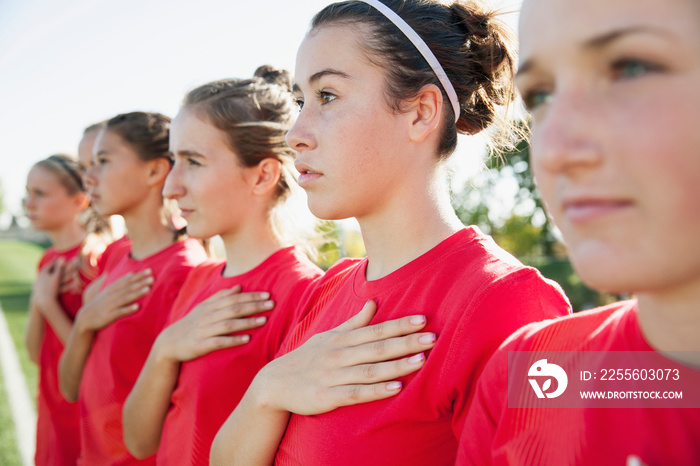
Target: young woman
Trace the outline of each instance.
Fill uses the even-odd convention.
[[[283,355],[263,368],[213,443],[212,458],[216,464],[335,464],[452,464],[477,377],[489,356],[509,333],[529,322],[569,313],[569,305],[561,290],[499,248],[475,227],[463,227],[452,210],[442,163],[455,149],[458,132],[476,134],[497,120],[496,107],[512,100],[512,55],[501,25],[477,4],[395,0],[384,3],[352,1],[333,4],[317,14],[296,58],[295,93],[302,109],[286,140],[299,154],[296,164],[312,212],[323,219],[358,218],[369,258],[358,262],[342,263],[330,269],[305,304],[308,314],[292,334]]]
[[[58,153],[36,163],[29,172],[27,180],[27,194],[24,205],[29,219],[35,229],[47,232],[53,245],[42,256],[39,265],[39,274],[33,290],[25,342],[30,357],[39,367],[39,380],[37,406],[37,431],[35,463],[39,465],[74,465],[79,455],[78,415],[77,406],[64,400],[58,388],[58,363],[75,315],[82,304],[82,291],[99,270],[86,271],[71,289],[59,291],[64,263],[79,259],[83,255],[88,234],[83,218],[89,205],[89,199],[82,184],[82,169],[75,159]]]
[[[95,142],[94,163],[86,177],[94,206],[102,216],[121,215],[124,219],[131,243],[129,252],[107,263],[105,276],[100,293],[81,308],[69,337],[60,366],[61,390],[67,399],[79,402],[81,440],[81,455],[79,464],[136,464],[137,460],[129,454],[123,442],[121,422],[122,406],[140,371],[156,336],[163,327],[172,304],[189,271],[207,258],[204,250],[196,240],[182,238],[172,225],[172,214],[164,203],[162,190],[172,162],[168,149],[170,119],[158,113],[133,112],[116,116],[105,123]]]
[[[634,293],[637,298],[555,321],[527,326],[509,339],[486,367],[461,441],[460,464],[700,464],[700,414],[697,391],[700,381],[700,250],[696,247],[700,232],[700,204],[697,114],[700,101],[700,4],[686,0],[587,0],[525,0],[521,15],[521,64],[517,84],[533,115],[532,167],[549,211],[564,236],[575,269],[589,286],[612,292]],[[598,353],[603,363],[618,361],[618,365],[588,365],[569,372],[567,392],[579,393],[576,384],[616,392],[650,384],[654,393],[685,388],[682,400],[611,400],[603,409],[597,401],[578,401],[569,408],[554,409],[534,403],[514,409],[508,397],[508,381],[523,377],[509,371],[508,356],[520,351],[576,354],[577,360],[588,361]],[[597,381],[579,382],[578,370],[597,372]],[[649,379],[650,369],[664,368],[661,380]],[[610,377],[610,368],[620,369],[621,376]],[[619,365],[620,360],[636,361],[635,365]]]
[[[138,458],[157,453],[158,464],[209,465],[209,449],[215,435],[242,396],[258,370],[274,357],[295,318],[302,292],[322,272],[300,250],[285,241],[276,222],[294,179],[289,171],[295,154],[286,144],[285,137],[296,113],[289,73],[261,66],[253,79],[229,79],[206,84],[190,92],[172,125],[170,147],[175,156],[175,164],[166,181],[164,195],[177,200],[192,236],[206,238],[220,234],[226,250],[226,260],[210,261],[195,268],[183,286],[170,318],[173,323],[159,335],[124,409],[125,443]],[[232,292],[240,290],[262,291],[270,301],[250,302],[240,310],[269,311],[274,302],[276,310],[245,320],[231,304],[243,300]]]

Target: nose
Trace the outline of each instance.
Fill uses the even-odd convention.
[[[82,177],[83,181],[86,191],[88,191],[93,188],[97,185],[96,172],[96,164],[92,163],[85,171]]]
[[[304,106],[300,112],[294,124],[287,134],[286,141],[290,148],[298,152],[301,152],[314,149],[317,144],[315,140],[313,128],[314,126],[314,119],[311,113],[311,108],[308,106]]]
[[[602,148],[603,142],[601,136],[605,133],[600,131],[605,125],[604,111],[605,105],[588,92],[573,90],[555,93],[551,103],[549,103],[542,116],[536,117],[532,126],[531,161],[535,173],[545,171],[570,174],[597,166],[602,160],[603,152]]]
[[[177,160],[171,169],[166,179],[162,193],[165,198],[177,200],[182,197],[186,191],[182,182],[181,164]]]
[[[34,196],[30,195],[26,195],[22,200],[23,205],[26,211],[30,211],[34,209],[35,207],[35,201]]]

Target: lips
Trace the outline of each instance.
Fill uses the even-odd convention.
[[[308,187],[309,185],[323,176],[322,173],[303,163],[297,160],[295,163],[295,167],[299,173],[299,177],[298,182],[301,187],[304,188]]]
[[[562,208],[567,219],[573,223],[582,223],[599,219],[609,215],[623,212],[632,206],[632,202],[624,199],[589,197],[579,197],[575,198],[569,198],[562,203]]]

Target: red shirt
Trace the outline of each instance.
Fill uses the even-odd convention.
[[[248,386],[259,370],[273,358],[296,318],[301,296],[312,281],[323,273],[296,247],[289,247],[276,252],[251,271],[232,277],[222,277],[225,261],[212,261],[198,266],[189,276],[173,308],[172,321],[180,320],[199,303],[220,290],[240,284],[243,291],[268,291],[276,304],[274,311],[258,314],[268,316],[269,320],[263,327],[241,333],[251,335],[251,341],[245,345],[213,352],[194,360],[182,363],[176,389],[172,396],[172,405],[166,418],[156,463],[166,465],[184,464],[193,465],[208,465],[210,448],[216,433],[243,396]]]
[[[700,409],[688,408],[508,408],[508,351],[603,351],[607,352],[654,351],[644,338],[638,320],[635,301],[626,301],[594,310],[581,312],[567,318],[529,325],[512,335],[495,354],[479,380],[477,394],[463,432],[457,465],[546,465],[626,465],[629,455],[636,455],[645,465],[700,465]],[[700,382],[700,371],[685,368],[696,379]],[[668,366],[679,365],[674,361],[668,360]]]
[[[473,395],[476,379],[491,354],[510,333],[527,323],[570,313],[569,303],[558,286],[546,280],[534,269],[524,266],[472,226],[459,231],[425,254],[385,277],[374,281],[366,281],[367,260],[354,263],[343,262],[330,270],[310,295],[312,309],[292,334],[288,346],[293,349],[315,334],[336,327],[358,312],[370,297],[377,302],[378,310],[373,323],[415,314],[427,315],[426,330],[437,333],[437,344],[428,353],[425,365],[417,372],[402,378],[403,388],[399,394],[388,399],[341,408],[316,416],[292,415],[276,457],[278,464],[329,465],[385,465],[396,464],[450,465],[454,462],[464,420]]]
[[[74,465],[79,455],[80,445],[77,405],[66,401],[60,393],[58,381],[58,365],[64,346],[48,322],[44,318],[45,328],[39,355],[39,377],[37,399],[37,431],[35,461],[37,466],[50,465]],[[45,252],[40,261],[38,268],[40,270],[60,257],[64,258],[67,262],[77,257],[83,246],[82,244],[65,251],[58,251],[52,247]],[[68,316],[73,319],[82,305],[82,293],[65,292],[59,295],[59,303]],[[81,277],[86,284],[86,277]]]
[[[149,294],[137,301],[141,305],[138,311],[122,318],[97,332],[84,371],[80,387],[79,403],[81,439],[81,465],[154,464],[155,456],[140,462],[129,454],[123,441],[122,424],[122,407],[146,359],[154,340],[163,327],[178,292],[192,268],[206,259],[206,253],[196,240],[188,239],[174,244],[142,260],[135,260],[126,254],[109,269],[103,288],[130,272],[137,272],[151,267],[155,281]]]

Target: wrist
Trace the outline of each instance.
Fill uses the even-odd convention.
[[[269,412],[279,412],[288,411],[282,405],[282,401],[277,395],[277,388],[282,386],[282,384],[276,383],[274,379],[274,361],[262,368],[254,378],[249,388],[246,393],[250,395],[250,402],[256,409]]]
[[[82,311],[86,309],[81,309],[77,314],[74,322],[74,326],[77,333],[82,334],[94,334],[95,330],[90,323],[88,318],[86,317],[87,313]]]
[[[177,358],[172,349],[173,347],[170,343],[168,336],[167,328],[161,332],[155,340],[151,350],[153,354],[155,362],[160,365],[178,365],[181,361]]]

